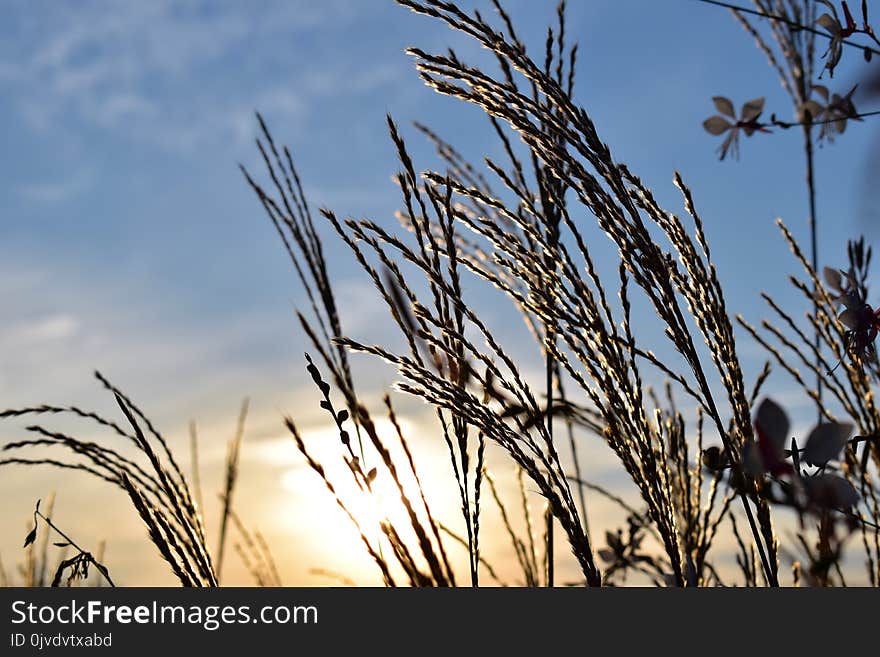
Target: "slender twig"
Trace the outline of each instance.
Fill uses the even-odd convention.
[[[740,12],[783,23],[797,30],[805,31],[831,40],[832,35],[824,31],[814,28],[810,26],[806,26],[785,17],[737,5],[719,0],[697,0],[695,1],[730,9],[736,12]],[[842,43],[849,46],[857,48],[863,51],[867,50],[876,55],[880,55],[880,51],[872,47],[849,40],[843,39]]]
[[[870,117],[880,115],[880,110],[872,110],[874,111],[863,112],[826,119],[820,120],[809,119],[800,121],[788,122],[780,120],[774,117],[770,121],[765,123],[758,121],[750,124],[750,127],[754,126],[758,129],[773,126],[785,129],[797,126],[823,125],[837,122],[843,120],[859,120],[866,117]]]
[[[806,166],[806,182],[808,191],[809,207],[809,213],[808,222],[810,234],[811,260],[811,265],[814,271],[818,271],[818,251],[816,205],[816,190],[814,172],[814,151],[812,125],[803,125]],[[821,423],[823,415],[822,396],[822,376],[818,371],[816,377],[816,401],[817,423]],[[817,371],[821,367],[821,355],[820,351],[821,337],[818,330],[814,334],[814,346],[816,353]],[[813,309],[814,315],[818,315],[819,304],[818,293],[818,287],[814,287],[814,294]]]
[[[72,547],[80,553],[80,556],[93,565],[104,577],[112,588],[116,586],[110,575],[107,568],[96,560],[90,553],[82,548],[69,536],[55,525],[50,518],[42,514],[37,507],[34,513],[35,518],[39,517],[53,530],[67,542]]]

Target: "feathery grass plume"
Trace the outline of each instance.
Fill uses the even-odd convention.
[[[308,372],[323,396],[320,405],[331,417],[336,426],[342,448],[340,456],[345,465],[346,481],[338,481],[311,454],[293,420],[286,417],[285,423],[310,468],[316,473],[359,533],[361,541],[378,568],[387,587],[398,585],[392,569],[399,568],[411,586],[449,586],[455,584],[455,577],[448,561],[437,523],[426,500],[412,456],[390,402],[386,397],[388,414],[406,458],[402,461],[393,454],[379,433],[370,413],[358,405],[359,424],[378,465],[367,470],[363,466],[364,458],[353,451],[347,424],[352,419],[346,409],[337,410],[331,397],[331,387],[307,353]],[[379,479],[383,479],[397,492],[392,501],[381,501],[375,488]],[[399,504],[405,514],[406,523],[395,524],[391,510]],[[419,493],[418,499],[412,499],[405,483],[405,477],[411,477]],[[355,513],[351,506],[360,502],[374,513]],[[394,558],[386,557],[383,545]],[[347,487],[351,494],[343,492]]]
[[[440,525],[436,520],[425,496],[425,492],[418,474],[413,455],[400,425],[389,395],[385,395],[384,400],[388,418],[395,430],[396,435],[406,458],[408,468],[412,474],[415,485],[419,492],[420,500],[433,536],[435,540],[450,584],[455,586],[455,578],[446,553],[445,547],[440,535]],[[481,442],[481,448],[478,454],[477,465],[482,468],[483,462],[483,454],[482,449],[486,443]],[[477,496],[475,504],[475,512],[474,517],[477,524],[479,517],[479,497]],[[475,550],[479,559],[479,550],[477,545]],[[479,482],[475,489],[479,492],[480,488]]]
[[[502,179],[507,187],[515,187],[518,195],[528,201],[520,205],[521,220],[529,221],[533,230],[543,233],[548,247],[547,266],[553,268],[553,258],[559,237],[561,215],[559,205],[565,205],[567,185],[547,168],[533,150],[525,160],[518,156],[497,120],[490,116],[490,121],[509,161],[507,170],[487,157],[487,166]],[[544,351],[546,386],[546,411],[543,419],[552,438],[557,410],[564,409],[567,403],[561,369],[544,343],[555,341],[553,327],[517,304],[527,325]],[[577,45],[566,48],[566,2],[562,0],[557,6],[556,33],[552,27],[548,28],[544,51],[544,72],[550,75],[571,94],[574,86]],[[436,146],[439,156],[446,162],[450,176],[469,185],[476,187],[489,197],[494,196],[488,181],[450,145],[426,127],[417,123],[416,127]],[[475,199],[468,199],[460,207],[473,216],[490,217],[508,229],[528,248],[535,248],[534,240],[493,208]],[[465,238],[459,238],[456,243],[464,258],[477,260],[523,292],[523,288],[501,268],[495,267],[477,244]],[[580,466],[572,418],[563,412],[573,462],[576,476],[580,479]],[[512,22],[498,1],[494,5],[503,19],[512,39],[524,53],[527,46],[520,41]],[[499,56],[498,60],[508,85],[517,89],[517,81],[506,61]],[[585,533],[589,536],[584,489],[578,488],[580,508]],[[538,89],[532,84],[531,92],[534,102],[540,102]],[[552,540],[553,526],[549,523],[547,537]],[[526,209],[539,217],[532,222]],[[411,221],[405,215],[402,219],[408,227]],[[566,124],[565,116],[558,116],[561,123]],[[547,284],[554,285],[555,278],[551,278]],[[551,131],[553,126],[541,126]],[[547,584],[552,586],[552,577]]]
[[[345,400],[345,409],[354,426],[358,441],[358,456],[361,469],[366,469],[362,422],[372,423],[369,412],[360,404],[343,342],[342,326],[320,236],[313,223],[311,212],[289,150],[285,146],[280,152],[263,119],[258,115],[262,138],[256,141],[273,185],[274,197],[262,188],[243,166],[242,171],[280,236],[305,291],[312,311],[311,319],[298,310],[297,315],[303,328],[331,375],[332,381]],[[475,511],[479,489],[470,490],[469,473],[472,456],[467,426],[454,416],[438,409],[438,418],[450,455],[461,499],[468,539],[471,580],[476,585],[478,574],[478,515]],[[403,288],[392,285],[386,291],[386,300],[399,324],[408,328],[405,333],[414,352],[420,353],[420,347],[433,354],[433,347],[419,343],[412,325],[413,319],[406,311],[406,302],[399,295]],[[462,384],[469,378],[469,365],[454,358],[443,364],[432,356],[432,363],[438,370],[447,371]],[[476,488],[480,484],[478,474],[483,453],[480,447],[484,438],[478,436],[476,454],[477,464],[470,476]],[[403,278],[397,264],[388,262],[389,281],[398,281]],[[439,579],[454,582],[454,576],[447,564],[445,575]],[[350,444],[344,441],[350,463],[356,455]],[[435,527],[432,531],[442,553],[442,541]],[[455,315],[447,304],[445,317],[451,318]],[[315,379],[314,363],[309,362],[309,369]],[[372,271],[375,283],[379,281],[380,273]],[[441,303],[442,295],[438,292],[434,297]],[[450,276],[457,276],[453,266]]]
[[[558,232],[558,219],[552,215],[558,212],[555,204],[547,199],[553,196],[561,206],[565,204],[564,191],[556,190],[554,195],[540,188],[548,178],[533,151],[531,157],[536,185],[542,191],[532,192],[522,165],[502,131],[498,133],[503,139],[504,149],[511,161],[511,171],[505,179],[500,167],[491,160],[487,159],[488,166],[507,182],[508,187],[515,186],[509,182],[515,180],[518,196],[527,198],[514,210],[520,214],[520,220],[533,223],[540,232],[540,225],[549,225],[551,234],[547,242],[553,241],[552,234]],[[566,422],[573,458],[574,476],[569,479],[577,483],[582,481],[573,430],[576,423],[601,435],[602,425],[590,409],[577,409],[580,413],[592,416],[587,418],[568,412],[557,413],[557,408],[570,409],[578,408],[566,399],[558,363],[550,362],[555,369],[555,387],[559,394],[555,401],[549,394],[547,415],[548,423],[553,416],[562,415]],[[447,174],[480,189],[486,197],[492,197],[491,185],[453,147],[423,125],[417,123],[417,128],[426,135],[436,147],[440,156],[448,165]],[[457,243],[463,259],[467,259],[484,267],[516,289],[520,295],[524,295],[525,287],[520,281],[506,274],[505,270],[496,266],[475,241],[462,239]],[[478,199],[468,198],[457,207],[472,217],[480,216],[488,217],[504,226],[506,230],[520,236],[525,248],[535,248],[527,234],[523,237],[517,226],[506,220],[494,207],[484,204]],[[700,467],[688,468],[687,441],[679,441],[679,452],[684,445],[682,463],[684,472],[694,472],[693,482],[696,486],[696,505],[686,502],[681,508],[698,509],[702,481]],[[542,345],[544,340],[541,321],[515,300],[529,328]],[[506,399],[492,386],[486,390],[494,399],[502,403],[512,415],[517,406],[510,400]],[[711,540],[706,534],[702,539],[696,539],[701,545],[700,550],[703,556],[697,560],[702,562]],[[586,523],[586,505],[583,493],[587,486],[579,485],[580,507]],[[710,508],[714,501],[719,475],[714,478],[710,494]],[[511,76],[507,76],[507,84],[515,88],[516,80]],[[557,82],[562,82],[561,67],[557,67]],[[405,226],[410,227],[412,223],[408,217],[402,217]],[[562,18],[565,6],[560,5],[560,24],[564,25]],[[550,215],[541,217],[535,221],[530,221],[531,216]],[[501,131],[498,123],[492,118],[496,131]],[[553,61],[552,52],[548,52],[546,60]],[[694,529],[694,523],[685,523],[689,529]],[[724,510],[716,521],[722,520]],[[573,56],[570,74],[573,75]],[[570,94],[572,85],[569,81],[568,90]],[[698,454],[702,452],[701,444],[697,450]],[[509,26],[510,33],[515,36],[513,29]],[[683,490],[690,490],[690,486],[684,486]],[[545,71],[551,68],[545,64]],[[687,551],[694,549],[691,544]],[[533,95],[537,93],[533,85]],[[728,495],[726,503],[731,499]]]
[[[409,344],[412,358],[459,389],[465,389],[473,380],[472,367],[463,351],[464,314],[449,300],[460,288],[460,267],[456,245],[462,240],[452,221],[450,212],[428,213],[429,208],[438,209],[444,207],[444,199],[435,194],[425,194],[396,129],[389,119],[389,125],[405,169],[397,176],[408,207],[403,219],[414,218],[418,251],[442,282],[428,281],[437,321],[454,329],[437,337],[443,344],[443,349],[421,337],[430,327],[430,323],[415,315],[411,308],[415,295],[407,285],[398,261],[380,257],[381,267],[366,269],[383,296]],[[332,322],[327,318],[336,317],[335,306],[319,311],[315,299],[322,303],[333,298],[326,268],[317,253],[320,240],[313,226],[289,152],[285,148],[283,160],[262,120],[263,139],[258,145],[273,182],[277,199],[272,198],[244,171],[247,178],[282,237],[312,304],[314,316],[320,327],[314,328],[300,316],[303,326],[332,372],[336,366],[328,356],[335,344],[345,344],[338,321]],[[478,500],[485,435],[477,429],[475,448],[471,443],[469,426],[450,409],[437,405],[438,418],[449,452],[462,503],[462,513],[465,520],[472,584],[477,584],[479,557]],[[571,408],[560,395],[560,404],[553,404],[551,384],[546,411],[536,404],[518,403],[524,414],[520,424],[529,424],[542,417],[550,418],[557,409],[563,413]],[[334,373],[333,378],[343,392],[351,415],[358,418],[354,393],[344,392],[351,380]],[[560,10],[559,57],[564,47],[563,14]],[[355,248],[355,253],[362,265],[368,265],[364,255]],[[557,481],[563,490],[567,488],[566,480],[557,476]],[[329,211],[323,211],[339,229],[339,224]],[[582,523],[575,513],[571,526]],[[478,463],[471,469],[474,449]],[[556,453],[551,439],[548,451]],[[594,567],[594,584],[599,581]],[[536,171],[542,172],[535,159]]]
[[[230,514],[233,504],[233,496],[238,478],[238,466],[241,444],[244,436],[245,424],[249,407],[249,399],[245,398],[242,403],[234,436],[228,445],[225,472],[225,480],[224,489],[220,496],[222,506],[216,563],[216,571],[218,584],[222,574],[222,566],[227,534],[227,528]]]
[[[563,268],[572,261],[562,243],[555,254],[547,248],[552,231],[539,230],[548,223],[547,213],[537,211],[534,195],[520,187],[520,203],[516,211],[510,210],[501,202],[485,193],[485,186],[474,188],[453,180],[451,175],[429,175],[425,185],[420,184],[411,161],[393,123],[389,119],[389,127],[405,171],[398,176],[406,207],[404,218],[416,239],[417,247],[409,247],[373,223],[346,221],[344,226],[330,210],[323,212],[352,250],[379,290],[408,341],[410,356],[399,356],[376,347],[368,347],[338,335],[321,346],[315,332],[303,323],[316,345],[324,347],[344,345],[378,355],[410,372],[409,380],[424,384],[421,388],[404,383],[402,389],[422,396],[438,407],[462,500],[462,506],[468,529],[468,541],[473,581],[478,561],[474,548],[475,542],[471,529],[470,500],[466,467],[469,459],[467,447],[467,425],[473,425],[479,434],[502,444],[538,483],[542,493],[550,499],[551,508],[564,525],[589,582],[598,584],[599,578],[589,545],[589,539],[580,526],[565,475],[560,477],[561,468],[552,437],[552,424],[542,426],[541,447],[534,439],[526,439],[526,451],[520,448],[505,422],[509,416],[505,415],[503,420],[486,413],[468,389],[468,383],[489,391],[497,380],[509,394],[513,402],[527,411],[525,420],[516,419],[511,423],[521,432],[531,430],[534,417],[541,417],[542,410],[516,370],[516,366],[489,334],[486,328],[461,298],[459,266],[470,269],[509,293],[518,305],[543,320],[544,326],[555,326],[560,318],[547,310],[560,294],[582,303],[570,290],[557,290],[557,259]],[[636,356],[646,359],[670,377],[704,406],[721,433],[730,462],[735,465],[735,449],[745,442],[751,431],[748,409],[733,346],[732,331],[727,321],[721,294],[711,266],[707,268],[691,239],[676,217],[668,218],[653,203],[649,192],[629,172],[610,163],[610,154],[598,140],[585,113],[574,111],[561,87],[561,74],[558,66],[556,80],[547,74],[542,81],[540,69],[526,58],[522,44],[505,49],[502,37],[481,25],[479,16],[463,30],[479,25],[473,36],[481,30],[492,37],[483,40],[485,45],[496,52],[507,77],[512,78],[512,70],[524,71],[536,98],[550,98],[544,105],[552,108],[550,118],[543,116],[541,102],[518,96],[516,86],[497,83],[501,89],[500,97],[507,93],[516,98],[516,102],[484,106],[488,113],[509,123],[520,132],[532,152],[533,160],[551,169],[554,178],[564,181],[566,189],[573,189],[581,202],[592,208],[613,197],[578,163],[567,160],[569,143],[573,145],[597,170],[625,210],[616,216],[599,216],[601,227],[612,236],[625,253],[636,253],[641,249],[655,260],[632,257],[624,262],[668,324],[673,342],[687,360],[696,379],[694,386],[649,353],[635,346],[627,320],[626,337],[617,333],[604,293],[588,253],[577,231],[572,231],[593,283],[597,289],[594,296],[570,265],[565,277],[577,294],[590,296],[593,316],[608,321],[616,350],[611,353],[619,359],[627,350],[637,384],[628,388],[631,395],[638,403],[629,407],[642,407],[640,376],[634,366]],[[654,485],[661,493],[651,489],[650,478],[639,469],[640,461],[659,467],[651,447],[642,446],[635,459],[630,452],[623,460],[634,479],[641,484],[643,494],[653,506],[651,511],[655,521],[662,525],[666,550],[670,555],[677,582],[684,583],[683,566],[691,557],[682,557],[675,534],[672,507],[668,494],[665,507],[662,503],[663,486]],[[700,331],[714,349],[712,357],[728,393],[735,415],[731,433],[737,441],[735,445],[725,431],[681,310],[675,300],[676,292],[684,296]],[[655,245],[641,221],[636,208],[645,211],[665,232],[690,270],[690,278],[680,276],[673,285],[668,279],[671,260]],[[775,582],[775,544],[766,507],[758,500],[760,534],[744,495],[744,505],[769,579]],[[402,274],[397,257],[414,265],[425,274],[434,304],[433,312],[420,302]],[[459,248],[464,242],[457,237],[456,223],[463,224],[494,245],[495,251],[488,259],[474,247],[469,254],[465,248],[459,258]],[[302,219],[287,217],[279,210],[282,204],[272,201],[248,176],[248,180],[258,193],[277,228],[286,224],[296,240]],[[442,91],[461,96],[480,105],[479,100],[445,87],[430,75],[432,65],[443,75],[445,66],[452,70],[460,64],[452,52],[449,57],[421,64],[422,75]],[[528,248],[523,248],[523,240],[515,244],[510,231],[503,235],[488,222],[478,208],[489,208],[508,225],[513,225],[526,236]],[[552,185],[544,190],[544,206],[553,204],[561,208],[557,222],[571,228],[571,220],[559,197],[563,193]],[[492,360],[478,351],[464,336],[464,322],[474,327],[487,341],[493,353]],[[429,3],[429,9],[404,2],[407,6],[441,18],[444,10],[455,16],[451,24],[465,16],[456,7],[443,3]],[[443,419],[443,410],[460,412],[462,401],[471,412],[464,424],[457,423],[458,415],[453,415],[452,431]],[[535,136],[540,130],[527,121],[524,125],[521,119],[525,112],[515,113],[520,107],[534,112],[546,134]],[[637,240],[627,240],[626,213],[635,213],[634,225],[642,229]],[[470,213],[452,207],[451,198],[453,192],[479,211]],[[552,291],[543,301],[534,292],[537,280],[554,282],[546,288]],[[486,83],[479,71],[463,68],[462,76],[470,82]],[[707,261],[709,257],[698,216],[694,216],[700,248]],[[552,340],[548,340],[547,348],[554,362],[564,357]],[[627,317],[630,310],[625,298],[627,279],[623,266],[621,272],[621,288]],[[276,156],[277,167],[292,169],[292,163],[282,164],[264,126],[264,134]],[[574,380],[585,384],[586,380],[566,360],[566,368]],[[311,246],[301,237],[297,242],[308,264]],[[365,244],[378,259],[382,267],[372,265],[360,244]],[[547,263],[532,255],[538,251],[550,252],[551,257],[550,273]],[[516,189],[516,185],[498,169],[492,169],[508,187]],[[504,249],[522,259],[523,267],[502,255]],[[486,374],[481,378],[471,363],[471,359],[486,367]],[[607,407],[596,413],[603,418],[616,415]],[[275,174],[271,174],[281,196],[286,194]],[[495,364],[496,359],[505,364],[507,379]],[[457,166],[471,176],[472,169],[456,161]],[[578,132],[586,134],[589,145],[579,142]],[[571,65],[567,84],[570,96],[573,74]],[[601,368],[593,367],[593,378],[601,379]],[[552,415],[552,401],[549,393],[546,415]],[[688,191],[684,190],[689,210],[694,214]],[[624,230],[615,230],[614,219],[622,222]],[[762,540],[768,544],[771,560],[766,557]],[[598,154],[591,157],[585,148],[591,145]],[[642,409],[640,420],[646,425],[648,413]],[[594,390],[587,394],[594,401],[600,399]],[[604,432],[613,440],[616,433],[605,428]],[[426,61],[431,59],[418,51],[412,51]],[[575,345],[575,354],[581,361],[586,352],[578,353]],[[485,260],[493,261],[493,267],[481,265]],[[267,166],[272,170],[272,166],[261,147]],[[548,67],[552,57],[545,57],[545,71]],[[563,321],[571,321],[570,314],[561,316]],[[706,300],[712,301],[709,308],[702,308]],[[572,350],[571,336],[565,346]],[[503,112],[513,106],[513,115]],[[552,113],[557,110],[563,124]],[[608,355],[602,354],[605,364],[609,362]],[[622,443],[616,446],[619,453],[623,451]],[[320,279],[325,271],[312,276]],[[542,479],[542,471],[548,473],[546,479]],[[625,351],[620,344],[630,344]],[[470,176],[467,180],[481,180]],[[508,275],[497,275],[502,270]],[[552,140],[547,134],[553,131]],[[593,328],[588,320],[586,327]]]
[[[739,449],[751,435],[750,411],[721,289],[715,276],[701,224],[686,186],[676,178],[694,222],[695,239],[678,218],[659,209],[648,189],[624,167],[615,163],[585,111],[575,106],[566,88],[528,57],[521,45],[448,2],[400,2],[472,37],[505,62],[502,71],[518,72],[540,100],[519,91],[517,87],[461,62],[455,54],[433,55],[410,48],[423,79],[441,93],[466,100],[514,130],[540,162],[590,211],[621,252],[620,286],[625,324],[618,329],[588,248],[579,230],[552,188],[545,191],[560,213],[559,223],[567,237],[551,245],[546,214],[533,210],[535,202],[514,183],[507,186],[519,201],[514,208],[451,175],[428,172],[420,186],[405,146],[392,122],[389,127],[406,174],[398,176],[415,247],[370,221],[339,221],[331,211],[325,213],[393,309],[394,296],[366,254],[371,253],[392,274],[410,304],[419,329],[419,339],[441,357],[434,362],[471,360],[487,371],[484,376],[472,365],[471,384],[486,389],[489,376],[530,414],[539,415],[539,403],[512,360],[460,293],[460,283],[439,263],[442,257],[450,270],[461,266],[494,284],[554,331],[559,343],[545,339],[546,349],[583,391],[604,420],[604,433],[642,492],[660,532],[678,584],[684,584],[687,559],[678,541],[668,477],[657,457],[655,442],[662,440],[645,407],[637,357],[658,367],[698,401],[720,434],[731,463],[739,470]],[[526,427],[524,420],[504,418],[472,393],[425,363],[413,339],[408,356],[343,338],[343,345],[381,357],[398,367],[405,380],[399,387],[464,418],[468,424],[507,450],[547,498],[589,583],[598,584],[600,577],[548,425]],[[689,374],[676,372],[636,344],[630,325],[627,288],[632,277],[667,326],[667,334],[689,367]],[[757,523],[745,493],[741,497],[769,581],[776,582],[775,542],[766,505],[759,499]],[[475,260],[458,258],[455,236],[456,225],[464,226],[490,245],[489,258],[520,285],[511,285]],[[733,416],[731,427],[726,427],[699,356],[688,316],[706,342]],[[432,292],[434,310],[421,303],[399,270],[398,259],[421,271]],[[459,210],[458,198],[492,208],[531,239],[530,247],[489,217]],[[646,218],[662,231],[685,269],[679,270],[671,253],[665,252],[645,225]],[[463,329],[463,324],[488,345],[489,354],[476,346]],[[447,239],[433,240],[430,214]],[[510,178],[494,170],[505,184]]]
[[[236,542],[234,546],[246,568],[253,578],[258,587],[281,587],[283,584],[274,558],[265,539],[259,531],[251,531],[247,529],[236,512],[230,508],[229,517],[242,539],[241,543]]]
[[[436,210],[450,202],[449,194],[445,199],[437,196],[426,199],[421,190],[410,158],[393,122],[388,116],[389,129],[404,168],[395,178],[404,196],[407,217],[414,219],[412,225],[421,257],[443,283],[439,285],[429,279],[429,287],[436,316],[453,330],[441,338],[442,348],[424,339],[425,321],[413,314],[412,303],[416,297],[408,285],[398,264],[392,258],[380,258],[385,275],[380,278],[359,250],[354,250],[359,262],[364,266],[385,299],[397,324],[406,336],[412,357],[422,364],[427,364],[441,377],[460,390],[465,390],[472,379],[472,364],[466,356],[462,339],[465,322],[463,313],[451,303],[452,296],[461,290],[460,266],[455,245],[456,233],[453,223],[442,221],[442,213]],[[450,456],[460,496],[467,537],[471,582],[475,587],[478,583],[478,515],[474,507],[478,504],[482,454],[485,436],[477,431],[477,461],[471,474],[471,444],[469,424],[454,412],[446,413],[438,406],[437,415]],[[340,225],[331,211],[321,210],[339,231]],[[445,245],[445,251],[454,253],[443,263],[440,245]],[[429,205],[435,209],[436,224],[429,221]],[[471,492],[471,481],[473,481],[473,502]]]
[[[461,297],[460,267],[455,238],[455,214],[451,204],[452,187],[429,184],[422,189],[404,143],[391,119],[388,126],[405,171],[396,177],[402,191],[407,216],[411,218],[416,245],[411,247],[373,222],[347,220],[342,224],[331,210],[323,211],[374,283],[409,344],[409,355],[398,355],[345,338],[339,341],[352,349],[375,354],[411,373],[410,381],[431,381],[433,388],[430,392],[404,382],[400,389],[420,395],[437,408],[459,486],[465,518],[469,518],[467,425],[473,426],[476,433],[508,448],[519,465],[534,474],[533,478],[552,505],[567,534],[574,537],[575,553],[594,585],[600,580],[565,477],[561,473],[560,459],[545,424],[541,423],[541,446],[531,436],[526,440],[528,453],[519,446],[519,438],[497,410],[491,410],[475,393],[487,391],[494,382],[521,408],[527,409],[527,416],[513,418],[519,429],[528,433],[529,418],[540,417],[543,410],[511,359]],[[433,308],[421,304],[397,262],[397,257],[424,273]],[[465,334],[465,327],[475,329],[488,343],[505,368],[503,372],[490,357],[480,351]],[[417,328],[414,339],[408,316],[396,310],[395,298],[407,298]],[[379,271],[380,266],[392,275],[396,293]],[[442,227],[442,239],[434,239],[431,222]],[[426,344],[429,358],[425,357],[419,347]],[[541,469],[553,473],[548,477],[541,476]],[[369,252],[379,261],[374,265],[370,260]],[[476,561],[471,559],[473,579]],[[482,376],[476,369],[486,368]],[[453,420],[447,423],[445,413]]]
[[[122,441],[135,447],[138,457],[133,459],[123,455],[121,448],[104,446],[97,442],[87,441],[37,425],[28,426],[26,430],[36,437],[6,443],[1,450],[7,453],[44,448],[66,454],[65,458],[37,458],[13,456],[0,459],[0,466],[15,465],[35,466],[42,465],[83,472],[107,482],[125,491],[147,528],[150,538],[182,583],[187,586],[212,586],[218,584],[206,543],[202,518],[195,504],[187,481],[175,459],[167,442],[139,408],[121,391],[98,372],[95,377],[112,394],[130,428],[125,429],[114,421],[76,407],[39,406],[2,411],[0,418],[67,414],[91,421],[98,427],[109,432],[114,442]]]

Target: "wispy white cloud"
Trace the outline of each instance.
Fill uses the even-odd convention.
[[[395,80],[395,67],[363,68],[360,62],[337,56],[319,66],[296,45],[318,29],[340,30],[356,21],[366,9],[365,3],[336,0],[321,3],[273,1],[254,5],[235,2],[185,3],[172,0],[126,4],[124,10],[116,3],[94,0],[73,5],[20,3],[9,13],[16,27],[13,38],[4,39],[0,53],[7,64],[0,68],[0,87],[12,91],[20,114],[32,129],[48,134],[73,121],[157,143],[171,149],[194,149],[212,140],[248,140],[252,134],[252,111],[256,108],[295,121],[302,116],[310,98],[361,93]]]
[[[0,349],[12,349],[33,344],[37,345],[52,342],[67,340],[75,335],[79,326],[79,322],[74,316],[67,314],[50,314],[30,320],[14,323],[12,329],[0,333]]]

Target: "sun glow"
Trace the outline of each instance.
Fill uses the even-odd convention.
[[[363,436],[363,457],[354,435],[351,444],[366,472],[377,470],[368,488],[358,481],[343,457],[349,455],[333,426],[303,431],[303,439],[311,456],[321,464],[344,510],[332,495],[328,495],[326,484],[308,466],[290,439],[274,441],[263,448],[262,457],[275,463],[292,464],[280,476],[280,487],[287,493],[289,514],[285,521],[291,529],[311,528],[301,544],[314,568],[325,568],[361,581],[365,573],[376,575],[375,565],[360,551],[341,554],[327,546],[351,544],[352,538],[361,539],[360,534],[388,555],[387,543],[382,531],[383,524],[392,525],[408,545],[417,546],[410,515],[404,497],[420,523],[428,528],[428,522],[423,495],[435,520],[447,523],[459,511],[448,491],[448,458],[424,458],[437,447],[424,439],[431,431],[403,418],[398,419],[416,464],[418,481],[414,475],[391,421],[376,418],[376,431],[390,454],[394,469],[394,475],[367,437]]]

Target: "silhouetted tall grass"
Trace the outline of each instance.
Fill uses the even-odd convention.
[[[847,540],[858,536],[872,586],[880,583],[879,417],[873,401],[875,316],[868,305],[865,279],[871,251],[853,243],[848,273],[827,273],[825,284],[784,227],[782,232],[807,276],[792,281],[810,307],[805,328],[769,296],[765,298],[776,318],[758,328],[738,317],[741,326],[816,403],[824,422],[806,437],[790,436],[787,414],[763,393],[770,363],[751,381],[743,372],[731,312],[715,268],[697,195],[676,172],[672,177],[685,209],[681,216],[660,206],[650,188],[615,156],[575,94],[577,47],[567,44],[564,1],[542,47],[533,57],[500,2],[492,0],[496,21],[439,0],[398,0],[401,5],[471,39],[493,56],[495,66],[467,64],[453,51],[434,53],[408,48],[421,79],[437,92],[482,109],[504,155],[477,168],[432,129],[418,123],[417,130],[436,147],[444,170],[419,169],[397,124],[389,116],[387,129],[398,156],[399,227],[341,217],[328,208],[314,215],[290,150],[278,144],[258,114],[263,174],[241,170],[282,241],[308,302],[297,318],[310,343],[304,366],[315,387],[314,401],[337,434],[334,462],[318,460],[291,414],[283,423],[310,470],[358,531],[359,543],[336,548],[366,551],[386,585],[432,586],[511,582],[481,551],[486,513],[498,513],[523,584],[530,586],[623,584],[631,573],[659,586],[780,585],[780,558],[790,558],[794,584],[846,584],[842,567]],[[242,429],[229,447],[218,550],[210,553],[195,493],[163,437],[129,399],[99,375],[118,403],[124,424],[71,406],[6,410],[1,417],[68,413],[89,419],[138,447],[139,463],[110,448],[33,426],[34,439],[5,444],[6,452],[48,446],[65,450],[67,459],[6,458],[0,464],[51,465],[97,476],[126,492],[161,555],[184,586],[217,585],[230,522],[242,536],[236,550],[257,584],[278,585],[283,581],[263,537],[245,528],[232,506]],[[351,351],[381,359],[398,371],[397,392],[424,400],[436,415],[436,439],[447,447],[450,485],[460,501],[460,518],[439,518],[421,483],[417,456],[387,394],[382,409],[368,409],[349,361]],[[404,340],[371,345],[347,333],[324,252],[327,232],[347,247]],[[544,365],[543,381],[530,380],[519,347],[504,344],[471,290],[478,284],[501,290],[531,330]],[[593,483],[583,451],[600,440],[610,448],[641,501],[631,504],[619,492]],[[586,515],[599,497],[621,510],[619,529],[609,528],[600,544]],[[557,582],[554,551],[563,542],[581,571],[578,582]],[[519,490],[502,490],[488,466],[490,446],[515,473]],[[657,342],[632,320],[635,304],[652,309],[666,342]],[[800,522],[794,539],[781,545],[778,516],[791,510]],[[740,573],[723,572],[724,535],[732,546]],[[451,547],[467,550],[468,573],[456,573]],[[616,253],[616,268],[602,272],[598,253]],[[379,502],[378,481],[395,491],[394,499]],[[545,506],[535,515],[527,499],[536,490]],[[646,383],[657,377],[667,381],[660,392]],[[805,368],[818,383],[808,386],[798,367]],[[330,575],[347,584],[346,573]]]

